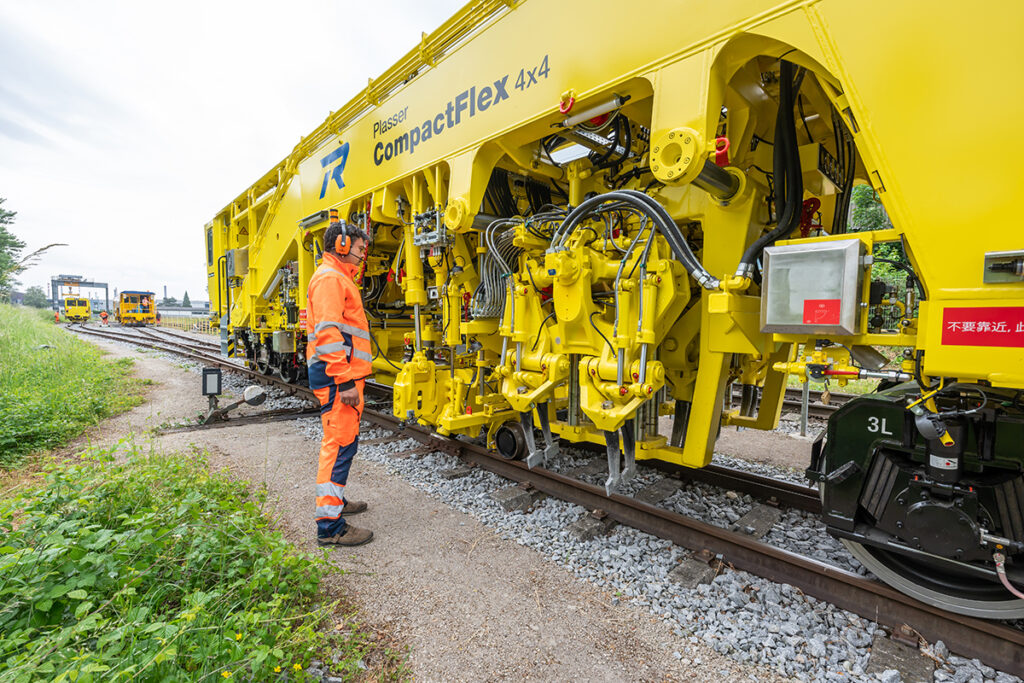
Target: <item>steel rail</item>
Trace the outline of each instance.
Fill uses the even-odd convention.
[[[146,329],[138,329],[138,333],[147,338],[157,342],[179,347],[195,350],[200,353],[214,353],[219,352],[219,347],[212,346],[203,344],[194,340],[189,340],[188,342],[165,338]]]
[[[219,342],[211,339],[198,339],[173,329],[160,326],[154,326],[156,327],[142,328],[155,332],[173,337],[179,339],[199,344],[208,346],[213,350],[219,350],[220,346]]]
[[[441,436],[418,427],[402,426],[397,418],[374,411],[364,411],[363,417],[380,426],[402,432],[406,436],[463,459],[495,474],[591,510],[599,509],[616,521],[695,551],[709,550],[734,567],[777,582],[791,584],[807,594],[890,627],[909,625],[929,641],[942,640],[956,653],[1010,672],[1024,671],[1024,632],[999,623],[951,614],[907,596],[884,584],[815,560],[753,540],[749,536],[704,523],[623,495],[607,495],[603,489],[542,468],[529,469],[520,461],[506,460],[477,445]]]
[[[158,429],[154,432],[160,434],[185,433],[230,427],[294,420],[309,417],[319,417],[319,408],[308,408],[306,409],[284,409],[237,415],[220,421],[203,424],[182,425]]]
[[[502,477],[591,510],[601,509],[611,519],[695,551],[707,550],[735,568],[778,582],[793,585],[806,594],[890,627],[910,626],[923,638],[932,641],[942,639],[956,654],[978,659],[993,667],[1016,673],[1024,671],[1024,632],[1001,623],[952,614],[918,601],[882,583],[752,539],[747,535],[730,531],[619,494],[607,495],[603,489],[542,468],[529,469],[523,462],[507,460],[481,446],[450,437],[444,437],[419,426],[405,425],[395,416],[364,408],[363,418],[379,426],[402,434],[442,452],[448,453]],[[312,390],[259,374],[253,370],[217,360],[221,366],[270,383],[288,386],[298,394],[312,396]],[[146,346],[144,342],[86,330],[87,333]],[[206,355],[190,351],[180,353],[210,362]]]

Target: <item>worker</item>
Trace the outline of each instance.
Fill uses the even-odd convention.
[[[337,221],[337,211],[331,210],[332,221],[324,235],[324,260],[313,275],[308,286],[306,316],[307,338],[307,362],[309,383],[320,403],[323,432],[316,483],[316,519],[318,542],[321,546],[357,546],[372,540],[373,532],[349,524],[345,517],[365,511],[369,505],[365,502],[346,500],[344,491],[357,446],[363,399],[364,379],[371,374],[370,333],[359,289],[355,282],[365,257],[370,237],[360,228]]]
[[[100,315],[102,325],[105,326],[109,325],[108,324],[108,314],[106,310],[103,310]]]
[[[59,309],[56,309],[58,310],[55,310],[55,323],[59,325],[60,319]]]

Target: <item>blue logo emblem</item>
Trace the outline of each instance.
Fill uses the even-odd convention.
[[[320,163],[323,168],[327,169],[324,176],[320,196],[320,200],[325,197],[328,187],[329,181],[333,178],[339,190],[344,187],[342,176],[346,163],[349,150],[349,143],[346,142],[329,154],[321,159]],[[332,168],[329,167],[336,162],[338,163]]]

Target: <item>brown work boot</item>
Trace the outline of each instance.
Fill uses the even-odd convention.
[[[364,544],[372,540],[373,536],[373,532],[369,530],[347,525],[344,533],[329,537],[318,538],[318,544],[325,547],[338,546],[356,546]]]
[[[346,501],[343,508],[342,515],[344,516],[361,513],[367,510],[368,504],[362,501]]]

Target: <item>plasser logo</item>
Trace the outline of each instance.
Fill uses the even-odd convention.
[[[338,189],[342,189],[344,186],[342,176],[346,163],[349,151],[349,143],[344,143],[335,150],[320,160],[321,166],[326,169],[323,181],[320,195],[320,199],[324,198],[328,188],[329,180],[333,179],[337,185]],[[329,168],[334,162],[338,162],[336,166]]]

